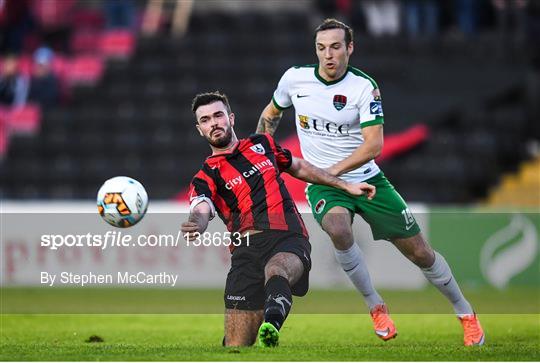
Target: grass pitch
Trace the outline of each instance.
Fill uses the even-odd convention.
[[[371,322],[359,298],[349,291],[315,291],[312,298],[296,299],[294,309],[282,330],[279,348],[267,349],[255,347],[236,349],[220,347],[223,334],[223,313],[127,314],[73,314],[75,302],[71,296],[81,294],[77,289],[47,290],[19,289],[3,289],[0,343],[0,360],[128,360],[230,360],[234,361],[311,360],[323,361],[394,360],[404,361],[415,360],[464,360],[468,361],[487,360],[540,361],[540,318],[535,291],[527,315],[514,311],[510,314],[481,314],[480,318],[486,333],[486,346],[467,348],[462,346],[462,333],[460,325],[453,314],[393,313],[399,333],[398,338],[388,342],[380,341],[372,331]],[[111,295],[130,295],[121,305],[128,310],[157,311],[158,307],[149,296],[156,294],[173,300],[181,295],[193,302],[215,296],[220,297],[212,303],[205,301],[207,308],[222,309],[221,291],[131,290],[83,289],[95,297],[93,304],[102,299],[101,311],[105,311]],[[422,292],[382,293],[391,296],[390,307],[406,306],[412,297],[420,303],[441,305],[448,310],[443,299],[429,290]],[[65,309],[72,310],[70,314],[44,313],[54,305],[60,309],[63,300],[66,304]],[[354,308],[358,311],[345,314],[316,313],[318,301],[320,310],[348,311]],[[531,301],[531,293],[514,292],[514,297],[522,301]],[[500,308],[499,301],[494,303],[493,312]],[[330,309],[326,309],[329,301],[334,302]],[[485,302],[482,309],[490,306]]]

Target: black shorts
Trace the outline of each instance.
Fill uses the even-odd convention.
[[[265,299],[265,278],[264,269],[270,258],[280,252],[289,252],[298,256],[304,265],[304,272],[300,279],[291,287],[293,295],[304,296],[309,288],[309,272],[311,268],[311,246],[308,240],[302,235],[292,232],[276,230],[268,230],[249,236],[249,246],[243,244],[233,250],[230,269],[227,277],[224,295],[225,307],[229,309],[250,310],[263,310]]]

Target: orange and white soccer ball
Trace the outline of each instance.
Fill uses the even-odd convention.
[[[143,185],[135,179],[124,176],[118,176],[107,180],[98,191],[97,200],[98,211],[102,218],[108,223],[116,227],[124,228],[132,226],[139,222],[144,216],[147,210],[148,204],[148,195]]]

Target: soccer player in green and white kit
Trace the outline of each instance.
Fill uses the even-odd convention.
[[[385,341],[393,338],[398,334],[382,298],[373,287],[362,252],[353,239],[352,222],[354,214],[359,214],[370,226],[375,240],[381,239],[390,241],[410,260],[420,268],[427,279],[441,291],[451,303],[463,327],[465,345],[483,345],[484,334],[480,324],[470,304],[464,297],[444,257],[434,251],[422,235],[413,215],[405,202],[385,176],[374,161],[382,150],[384,120],[379,87],[371,77],[347,64],[354,48],[352,29],[345,24],[334,19],[326,19],[315,31],[315,44],[318,64],[290,68],[282,76],[270,102],[262,112],[257,129],[258,133],[267,132],[271,134],[275,132],[284,109],[294,106],[297,132],[304,158],[310,162],[349,182],[367,182],[377,187],[377,195],[370,201],[363,197],[354,197],[334,188],[318,185],[308,185],[307,197],[316,219],[334,243],[336,257],[354,285],[363,296],[371,314],[376,334]]]

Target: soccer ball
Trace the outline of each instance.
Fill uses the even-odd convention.
[[[100,188],[97,195],[97,203],[98,211],[102,218],[108,223],[116,227],[124,228],[132,226],[139,222],[144,216],[147,210],[148,204],[148,196],[143,185],[136,180],[132,178],[124,176],[118,176],[107,180]]]

